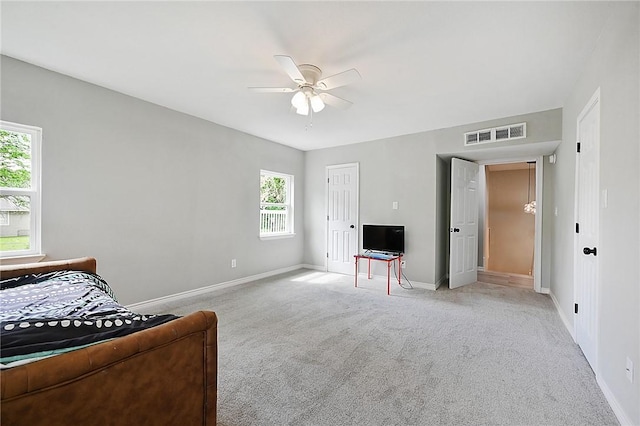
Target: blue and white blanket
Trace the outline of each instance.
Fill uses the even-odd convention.
[[[123,336],[173,320],[178,317],[171,315],[143,315],[134,313],[118,303],[109,285],[98,275],[86,272],[72,271],[58,271],[49,273],[25,275],[0,281],[0,363],[27,357],[31,354],[53,353],[96,343],[102,341]]]

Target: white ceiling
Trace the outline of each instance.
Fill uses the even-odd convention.
[[[352,2],[211,2],[132,2],[13,2],[1,1],[1,50],[3,54],[279,143],[307,150],[372,140],[561,107],[592,50],[604,24],[615,4],[608,2]],[[309,118],[295,114],[290,107],[291,94],[266,94],[249,92],[248,86],[295,86],[272,57],[277,54],[289,55],[298,63],[310,63],[322,68],[324,77],[355,67],[363,80],[330,92],[355,103],[346,112],[328,107],[314,116],[311,128]]]

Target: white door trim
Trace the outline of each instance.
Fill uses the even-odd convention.
[[[544,209],[543,195],[544,177],[544,156],[540,156],[535,159],[536,163],[536,209],[535,220],[534,243],[534,291],[541,293],[542,291],[541,283],[542,277],[542,230],[542,221]]]
[[[599,375],[598,359],[599,343],[599,333],[600,329],[599,324],[599,298],[601,284],[600,275],[600,268],[597,266],[597,273],[595,278],[594,313],[594,354],[593,352],[594,361],[593,365],[589,363],[597,379]],[[573,274],[574,304],[582,300],[579,293],[580,289],[577,278],[579,266],[579,260],[582,250],[580,243],[579,234],[574,231]],[[591,111],[596,105],[600,105],[600,87],[598,87],[578,116],[576,120],[576,141],[573,143],[577,143],[580,136],[580,123]],[[576,149],[575,158],[574,204],[574,223],[579,223],[579,198],[580,156]],[[573,333],[574,341],[579,345],[578,319],[574,316],[573,325]],[[596,171],[597,175],[596,179],[599,185],[599,157],[598,154]],[[600,127],[601,114],[598,114],[598,126]],[[599,201],[599,186],[595,192]],[[600,144],[600,135],[598,135],[598,148]],[[600,203],[598,200],[597,207],[600,210]]]
[[[495,159],[480,161],[477,163],[482,166],[497,164],[519,163],[520,162],[535,161],[536,165],[536,212],[535,217],[534,254],[533,279],[534,277],[534,291],[541,293],[543,292],[541,285],[542,273],[541,267],[542,249],[542,214],[544,206],[543,199],[544,188],[543,190],[544,174],[543,166],[544,162],[544,156],[537,156],[535,157],[521,157],[502,159]],[[485,219],[487,214],[486,210],[488,206],[485,204]],[[481,184],[486,186],[486,181]]]
[[[330,165],[325,167],[325,212],[325,253],[329,253],[329,225],[327,219],[329,205],[328,201],[329,195],[329,187],[328,183],[329,175],[329,171],[336,168],[355,167],[356,169],[356,182],[355,186],[356,196],[356,203],[355,207],[356,211],[355,218],[355,234],[356,248],[359,247],[359,169],[359,165],[358,161],[353,163],[349,163]],[[324,261],[324,271],[328,273],[328,258],[325,254]],[[354,272],[355,270],[355,259],[354,261]]]

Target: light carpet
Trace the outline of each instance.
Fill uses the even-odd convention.
[[[158,306],[155,312],[184,315],[197,310],[214,310],[219,317],[218,424],[224,426],[259,425],[612,425],[618,422],[599,387],[587,362],[562,323],[550,298],[529,290],[479,283],[453,290],[442,287],[436,291],[392,287],[390,296],[386,296],[386,281],[360,279],[358,288],[354,288],[352,276],[301,270],[276,277],[257,281]]]

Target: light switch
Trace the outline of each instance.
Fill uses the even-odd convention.
[[[396,201],[395,200],[392,204],[392,208],[395,210],[399,209],[398,208],[398,202]]]

